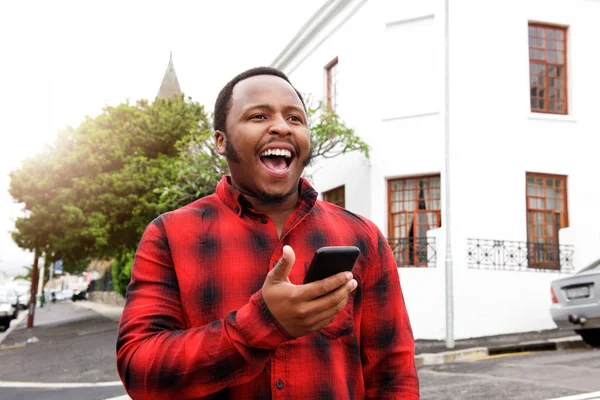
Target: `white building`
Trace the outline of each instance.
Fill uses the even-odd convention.
[[[515,0],[499,2],[468,0],[449,2],[449,196],[446,196],[445,139],[445,16],[443,0],[328,0],[271,64],[287,73],[297,89],[330,102],[342,119],[373,147],[369,161],[356,153],[319,163],[312,174],[315,188],[330,199],[341,198],[347,208],[373,220],[396,247],[401,279],[416,338],[437,339],[445,338],[445,219],[450,218],[451,245],[454,270],[455,338],[462,338],[555,328],[548,311],[551,300],[549,282],[600,257],[600,161],[597,156],[600,142],[600,81],[597,72],[600,2],[591,0]]]

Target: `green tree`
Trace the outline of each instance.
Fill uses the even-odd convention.
[[[182,96],[174,99],[158,99],[152,103],[142,100],[134,104],[124,103],[114,107],[108,107],[96,118],[87,118],[76,128],[68,128],[58,134],[56,141],[39,154],[24,161],[21,167],[11,173],[10,193],[16,201],[23,204],[25,215],[16,220],[13,239],[20,247],[30,250],[37,248],[47,257],[63,258],[66,264],[78,266],[77,262],[91,257],[110,258],[136,247],[145,225],[163,210],[159,195],[154,189],[174,180],[175,169],[173,165],[180,157],[175,144],[187,135],[197,135],[202,126],[206,126],[208,118],[202,106]]]

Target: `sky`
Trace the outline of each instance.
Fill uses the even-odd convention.
[[[105,105],[116,105],[123,101],[155,97],[168,63],[169,53],[173,51],[173,61],[182,91],[211,110],[220,88],[236,74],[251,67],[269,65],[325,0],[192,0],[134,1],[92,0],[80,1],[0,1],[0,164],[0,272],[12,276],[21,272],[23,266],[32,264],[33,255],[18,248],[10,237],[15,218],[22,214],[22,206],[14,203],[8,192],[10,171],[19,167],[23,159],[35,156],[45,144],[53,141],[58,131],[68,125],[77,126],[86,115],[96,116]]]

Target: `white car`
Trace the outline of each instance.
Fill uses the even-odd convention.
[[[0,288],[0,326],[4,327],[4,330],[8,329],[11,321],[17,317],[18,313],[17,305],[18,303],[16,292],[13,296],[9,289],[4,288]]]
[[[551,292],[552,304],[550,310],[553,319],[559,329],[573,330],[580,335],[587,344],[594,347],[600,347],[600,260],[597,261],[579,271],[572,276],[556,280],[551,283]]]

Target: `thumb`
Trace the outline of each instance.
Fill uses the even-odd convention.
[[[288,245],[284,246],[282,251],[283,253],[281,257],[277,263],[274,267],[269,273],[269,277],[273,280],[280,281],[289,281],[288,278],[290,272],[295,262],[295,254],[292,248]]]

